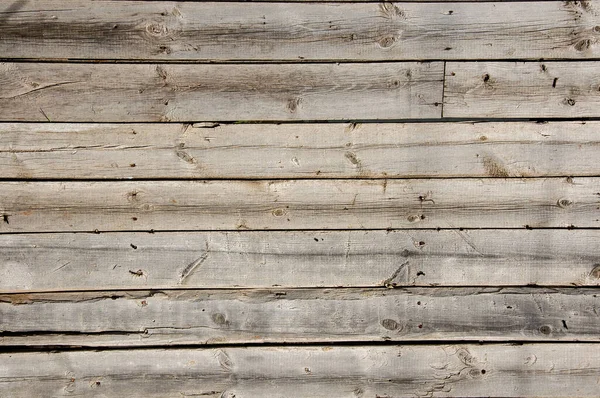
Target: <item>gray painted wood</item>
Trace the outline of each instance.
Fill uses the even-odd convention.
[[[356,180],[253,180],[72,182],[0,182],[0,232],[115,231],[158,230],[255,230],[325,229],[450,228],[600,227],[600,179],[589,177],[574,178],[502,179]],[[350,161],[360,163],[355,155]]]
[[[599,344],[574,344],[392,346],[334,347],[328,346],[306,347],[265,347],[167,350],[157,349],[141,350],[136,352],[116,350],[95,352],[89,351],[0,354],[0,392],[5,396],[28,398],[32,396],[94,395],[140,397],[184,397],[197,396],[239,398],[272,396],[317,397],[455,396],[468,397],[494,396],[515,397],[597,397],[597,369],[600,365]]]
[[[145,345],[321,342],[412,341],[445,340],[526,341],[598,341],[600,299],[595,288],[441,288],[351,289],[336,289],[208,290],[170,290],[0,294],[0,316],[5,345],[31,345],[30,335],[38,335],[37,343],[43,345],[59,344],[89,346],[102,345],[102,340],[96,341],[97,334],[119,341],[118,345]],[[72,334],[78,335],[74,341],[68,340]],[[57,341],[54,335],[63,337]]]
[[[342,231],[165,233],[37,234],[0,235],[0,292],[20,292],[62,290],[205,288],[418,286],[504,286],[509,285],[600,286],[600,230],[407,230],[403,231]]]
[[[261,120],[398,119],[438,118],[441,114],[443,62],[428,63],[282,64],[223,65],[83,64],[43,63],[0,63],[0,80],[4,86],[0,98],[0,121],[107,122],[231,121]]]
[[[121,124],[0,123],[0,178],[36,179],[55,178],[79,179],[180,178],[374,178],[417,177],[477,177],[600,176],[600,164],[588,160],[600,157],[600,122],[521,123],[435,123],[261,124]],[[358,164],[352,160],[352,155],[361,160]]]
[[[460,63],[450,62],[446,64],[444,100],[444,117],[477,117],[500,118],[535,117],[543,118],[562,117],[600,117],[600,80],[598,76],[599,62],[484,62]],[[596,45],[594,40],[585,41]]]
[[[4,30],[0,40],[0,52],[4,58],[65,59],[96,59],[216,61],[263,60],[295,61],[312,60],[410,60],[532,59],[599,58],[600,48],[596,43],[600,33],[600,7],[594,2],[566,2],[466,3],[443,2],[426,4],[396,3],[319,4],[315,3],[279,4],[226,2],[105,1],[97,2],[66,0],[34,0],[29,2],[6,1],[0,10]]]

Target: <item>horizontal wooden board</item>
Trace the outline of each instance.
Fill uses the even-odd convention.
[[[600,157],[600,122],[577,122],[531,123],[514,122],[510,123],[443,123],[259,124],[94,124],[0,123],[0,178],[35,179],[67,178],[72,179],[186,178],[317,178],[474,177],[596,176],[600,175],[600,164],[588,160]],[[353,161],[352,154],[361,162]]]
[[[255,230],[326,229],[453,228],[600,227],[600,179],[588,177],[575,178],[504,179],[356,180],[242,180],[77,182],[0,182],[0,232],[19,232],[175,230]],[[354,156],[352,162],[361,161]]]
[[[0,329],[4,345],[31,345],[30,335],[38,335],[37,344],[91,346],[102,345],[104,337],[111,339],[110,345],[224,344],[260,342],[337,342],[388,341],[463,340],[517,341],[530,340],[598,341],[600,299],[596,288],[443,288],[351,289],[336,289],[256,290],[175,290],[0,294]]]
[[[342,231],[255,232],[163,233],[39,234],[0,235],[0,292],[69,290],[207,288],[414,286],[496,286],[501,285],[600,286],[600,230],[558,230],[472,230]]]
[[[473,345],[383,346],[343,347],[333,346],[299,347],[264,347],[197,349],[155,349],[128,351],[123,350],[0,354],[0,394],[15,397],[79,395],[145,397],[204,397],[241,398],[270,396],[319,397],[406,397],[410,396],[463,397],[497,396],[510,397],[597,397],[600,344],[573,344]]]
[[[115,1],[33,0],[26,2],[7,1],[0,9],[3,32],[0,38],[0,52],[3,58],[52,59],[80,59],[232,61],[255,60],[301,61],[308,60],[410,60],[534,59],[599,58],[600,48],[597,43],[600,32],[600,7],[594,2],[570,2],[462,3],[447,2],[424,4],[403,3],[305,4],[218,2]]]
[[[4,90],[0,94],[0,121],[105,122],[234,121],[259,120],[336,120],[420,118],[438,118],[442,114],[443,62],[429,63],[280,64],[224,65],[73,64],[51,63],[0,63],[0,81]]]
[[[541,118],[572,117],[600,117],[600,62],[498,62],[460,63],[450,62],[446,64],[444,100],[444,117],[516,118],[520,117]]]

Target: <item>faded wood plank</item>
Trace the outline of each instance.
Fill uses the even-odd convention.
[[[534,59],[599,58],[600,50],[597,41],[600,30],[600,6],[594,1],[578,2],[446,3],[415,4],[411,3],[283,4],[224,2],[106,1],[34,0],[26,2],[7,1],[0,13],[3,29],[0,39],[0,53],[5,58],[89,59],[229,61],[258,60],[300,61],[305,60],[400,60]]]
[[[300,347],[261,347],[206,349],[154,349],[130,351],[119,350],[101,351],[72,351],[53,353],[0,353],[0,392],[5,396],[28,398],[32,396],[95,395],[139,397],[200,396],[232,398],[237,397],[291,396],[298,397],[370,397],[403,396],[470,397],[493,396],[516,397],[596,397],[600,350],[599,344],[468,345],[392,346],[339,347],[335,346]]]
[[[443,63],[429,63],[321,64],[184,65],[11,63],[0,64],[0,80],[4,89],[0,96],[0,120],[7,121],[157,122],[180,121],[300,120],[355,119],[438,118],[441,114]]]
[[[204,124],[185,125],[175,124],[86,124],[10,123],[0,124],[0,178],[36,179],[139,178],[383,178],[405,177],[600,176],[600,164],[588,160],[600,157],[600,122],[558,122],[545,124],[513,122],[509,123],[482,123],[288,124],[232,124],[224,125]],[[355,163],[352,153],[361,162]]]
[[[71,182],[0,182],[0,189],[0,232],[116,231],[155,230],[223,230],[265,229],[274,230],[313,229],[461,228],[594,227],[600,226],[600,179],[588,177],[575,178],[506,179],[354,180],[261,180]]]
[[[525,117],[538,118],[569,117],[600,117],[600,62],[528,62],[524,63],[502,62],[457,63],[449,62],[446,67],[444,106],[444,117],[478,117],[511,118]]]
[[[584,286],[600,286],[600,230],[440,230],[409,230],[405,231],[343,231],[166,233],[137,233],[0,235],[0,292],[67,290],[202,288],[318,287],[419,286],[505,286],[509,285]]]
[[[221,344],[275,342],[330,342],[459,340],[518,341],[528,340],[597,341],[600,318],[596,315],[600,305],[597,289],[573,288],[448,288],[340,289],[257,290],[171,290],[1,294],[0,299],[0,320],[4,345],[31,345],[30,337],[38,334],[36,344],[47,345],[61,344],[89,346],[102,345],[104,337],[110,339],[110,344],[122,345]]]

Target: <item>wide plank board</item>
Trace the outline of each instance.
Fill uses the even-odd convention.
[[[4,396],[29,398],[35,396],[71,396],[183,397],[244,398],[272,396],[283,397],[411,397],[416,396],[459,397],[598,397],[598,370],[600,366],[600,344],[579,343],[575,344],[476,345],[378,346],[347,347],[329,346],[301,347],[254,347],[242,348],[115,350],[105,351],[72,351],[52,353],[0,353],[0,393]]]
[[[102,345],[104,336],[116,345],[223,344],[301,342],[417,341],[438,340],[463,340],[518,341],[531,340],[598,341],[600,299],[597,288],[405,288],[338,289],[214,290],[168,290],[0,294],[0,327],[3,345],[31,345],[30,335],[39,335],[36,343],[44,345],[61,344],[83,346]],[[73,341],[69,342],[70,335],[77,335]]]
[[[440,118],[441,114],[443,62],[426,63],[283,64],[177,65],[119,64],[0,63],[0,121],[102,122],[235,121],[260,120],[331,120]]]
[[[152,181],[84,182],[0,182],[0,233],[13,232],[192,230],[257,230],[330,229],[461,228],[600,227],[600,179],[589,177],[574,178],[504,179],[357,180],[269,180]]]
[[[419,286],[503,286],[512,285],[579,286],[600,286],[600,230],[544,230],[480,230],[332,231],[327,232],[307,231],[262,231],[189,233],[22,234],[0,234],[0,292],[137,289],[206,288]]]
[[[600,62],[474,62],[466,63],[448,62],[446,66],[444,100],[444,117],[473,118],[561,118],[600,117]]]
[[[201,178],[205,179],[316,178],[514,177],[561,176],[600,176],[600,163],[588,160],[600,157],[600,122],[561,122],[547,123],[513,122],[509,123],[441,123],[259,124],[88,124],[8,123],[0,124],[0,179],[104,179]]]
[[[410,3],[284,4],[226,2],[106,1],[62,0],[33,0],[28,2],[8,1],[0,8],[0,18],[3,28],[0,38],[0,53],[4,59],[93,59],[186,61],[218,61],[389,60],[415,60],[532,59],[599,58],[600,8],[597,2],[587,2],[447,3],[414,4]]]

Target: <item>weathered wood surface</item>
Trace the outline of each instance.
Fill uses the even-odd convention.
[[[4,345],[30,345],[29,336],[44,334],[46,339],[38,338],[38,343],[45,345],[67,344],[71,334],[80,335],[70,344],[88,346],[102,345],[102,339],[96,340],[97,335],[105,335],[116,345],[223,344],[258,342],[330,342],[458,340],[516,341],[531,340],[598,341],[600,299],[596,288],[401,288],[351,289],[336,289],[254,290],[172,290],[0,294],[0,329]],[[63,337],[56,341],[55,335]]]
[[[166,233],[132,233],[12,235],[0,235],[0,292],[131,289],[301,287],[436,286],[505,286],[509,285],[600,286],[600,230],[408,230],[404,231],[342,231]]]
[[[505,179],[351,180],[257,180],[72,182],[0,182],[0,232],[18,232],[180,230],[225,230],[268,229],[272,230],[313,229],[462,228],[600,227],[600,179],[589,177],[574,178]]]
[[[72,179],[181,178],[385,178],[403,177],[600,176],[600,164],[589,159],[600,158],[600,122],[578,122],[530,123],[514,122],[510,123],[445,123],[281,124],[239,124],[219,125],[210,123],[182,124],[86,124],[10,123],[0,124],[0,178],[37,179],[67,178]],[[352,153],[360,162],[352,161]]]
[[[463,397],[497,396],[510,397],[597,397],[600,360],[600,344],[573,344],[477,345],[331,347],[327,346],[305,347],[264,347],[201,349],[150,349],[133,352],[119,350],[0,354],[0,392],[4,396],[29,398],[35,396],[91,395],[141,397],[178,397],[199,396],[233,398],[276,396],[293,397],[406,397],[410,396]]]
[[[415,4],[411,3],[303,4],[256,4],[233,2],[178,2],[35,0],[27,2],[5,1],[0,11],[3,28],[0,38],[0,52],[3,58],[86,59],[221,61],[260,60],[264,61],[343,60],[413,60],[533,59],[598,58],[600,54],[600,6],[595,2],[448,3]]]
[[[234,121],[247,120],[355,120],[359,119],[438,118],[441,114],[443,62],[428,63],[392,63],[316,64],[188,65],[20,63],[0,63],[0,81],[2,85],[0,96],[0,121],[101,122]]]
[[[475,62],[465,63],[449,62],[445,66],[444,117],[503,118],[533,117],[540,118],[581,117],[600,117],[600,62]]]

